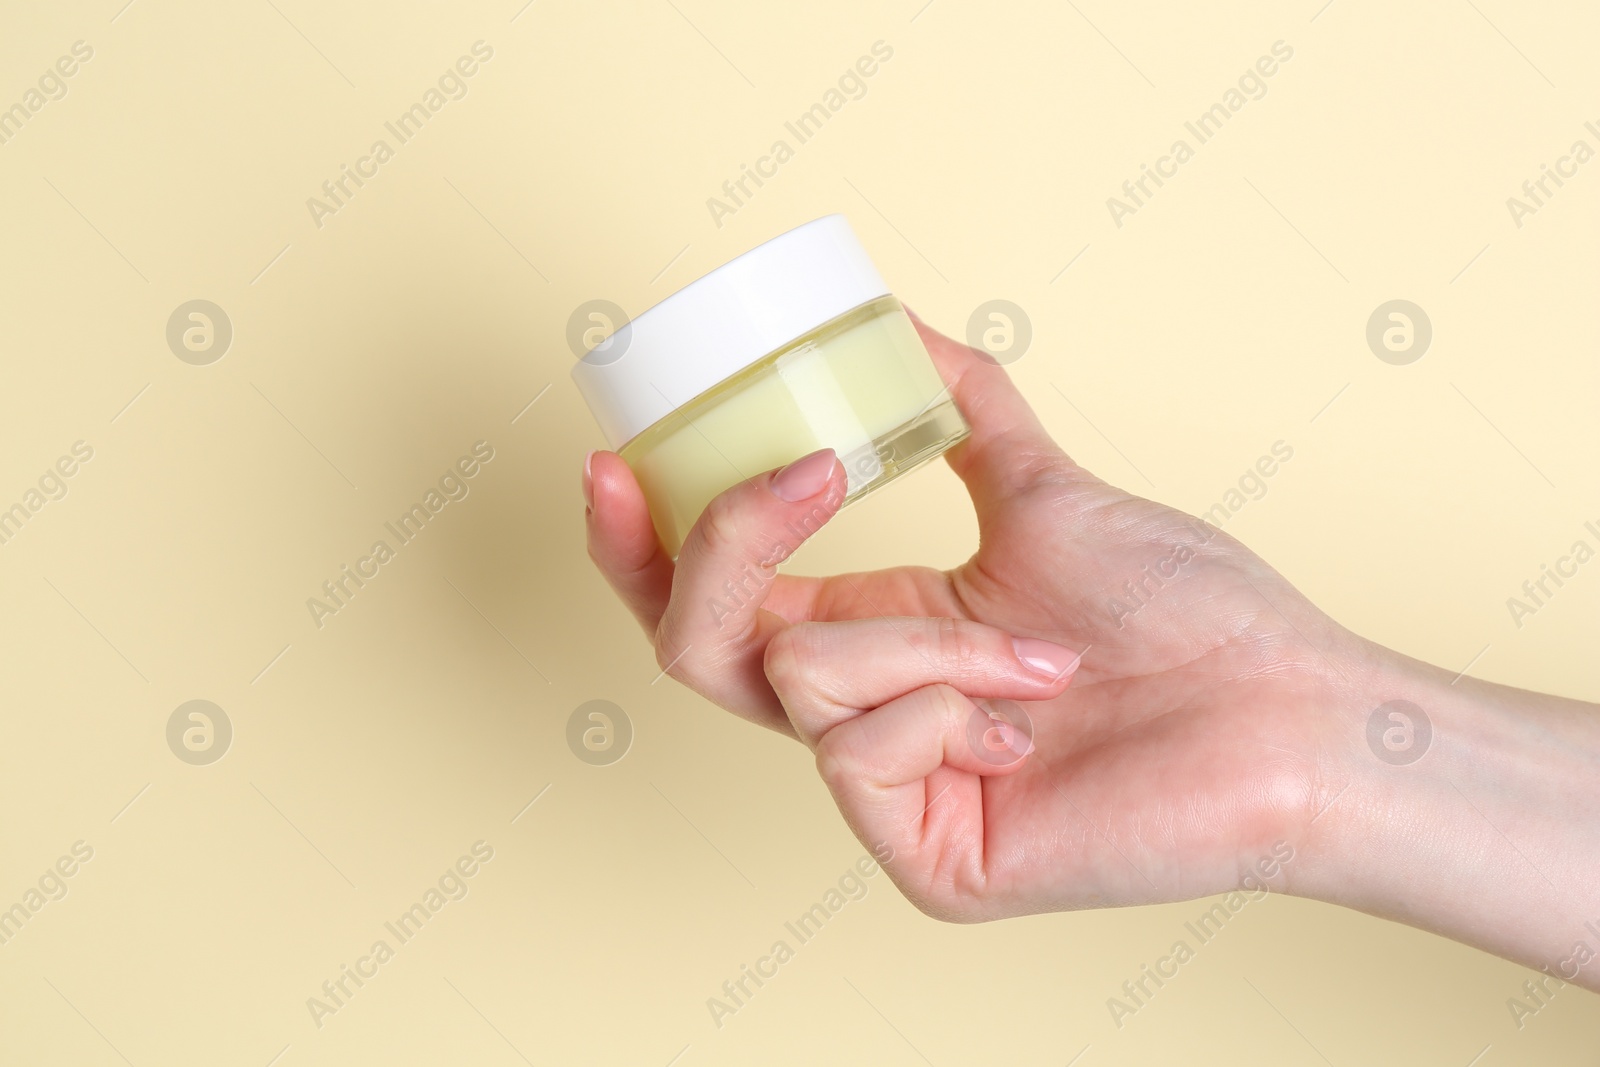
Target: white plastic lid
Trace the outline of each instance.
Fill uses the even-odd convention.
[[[727,378],[815,328],[890,291],[842,214],[821,217],[772,239],[698,279],[631,320],[583,356],[570,373],[614,450],[671,412]]]

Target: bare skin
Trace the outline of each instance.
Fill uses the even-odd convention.
[[[914,566],[821,578],[777,574],[777,564],[840,506],[845,473],[829,451],[753,478],[719,496],[693,529],[675,564],[659,547],[637,481],[615,453],[593,452],[584,472],[589,555],[643,627],[667,673],[723,707],[808,745],[845,818],[865,844],[894,849],[885,867],[904,894],[929,915],[962,923],[1044,911],[1174,901],[1258,886],[1336,903],[1422,927],[1600,991],[1600,707],[1450,675],[1374,644],[1338,625],[1238,541],[1173,509],[1109,486],[1080,467],[1049,438],[1003,369],[918,321],[918,329],[973,433],[946,457],[971,494],[981,531],[978,553],[950,572]],[[1394,699],[1422,708],[1432,740],[1411,714],[1382,719],[1393,746],[1369,742],[1369,718]],[[1003,721],[1018,717],[994,700],[1020,702],[1032,730]]]

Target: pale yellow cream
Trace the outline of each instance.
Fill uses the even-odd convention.
[[[968,431],[903,308],[893,296],[885,296],[841,316],[748,367],[669,414],[625,444],[619,451],[642,485],[662,544],[674,558],[694,523],[711,499],[739,482],[823,448],[833,447],[846,467],[849,502],[941,452],[966,436]]]

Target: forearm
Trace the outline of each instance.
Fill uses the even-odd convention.
[[[1306,851],[1293,891],[1428,929],[1600,992],[1600,707],[1452,675],[1385,650],[1372,649],[1344,672],[1343,685],[1356,698],[1334,714],[1338,772],[1324,785],[1326,811],[1305,827]],[[1426,716],[1431,738],[1413,713],[1409,737],[1403,717],[1379,716],[1393,749],[1379,736],[1368,739],[1373,710],[1395,699],[1411,702]]]

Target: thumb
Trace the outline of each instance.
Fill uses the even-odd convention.
[[[1007,505],[1046,479],[1058,484],[1071,481],[1096,482],[1094,476],[1076,464],[1051,438],[1004,368],[986,355],[937,331],[907,309],[927,350],[971,430],[970,438],[946,454],[950,466],[966,485],[982,523],[1000,513]]]

